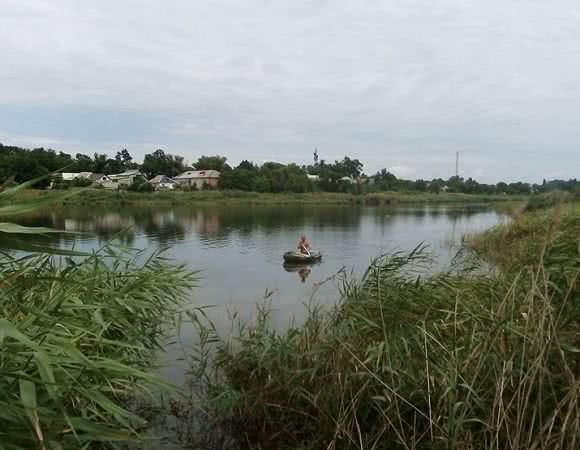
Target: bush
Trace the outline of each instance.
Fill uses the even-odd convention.
[[[87,178],[74,178],[76,179],[72,180],[71,185],[73,187],[87,187],[91,186],[94,182],[91,179]]]
[[[144,182],[146,183],[142,183],[138,188],[138,192],[144,192],[142,193],[149,192],[153,192],[155,191],[155,187],[150,183],[148,182]]]
[[[144,184],[148,184],[146,180],[141,177],[135,177],[133,181],[130,185],[126,187],[127,190],[131,192],[141,192],[141,189]],[[120,189],[122,185],[119,185]]]
[[[574,200],[574,196],[568,192],[560,191],[553,191],[548,193],[537,195],[531,196],[526,204],[525,211],[533,211],[541,209],[545,209],[564,204],[570,202]]]

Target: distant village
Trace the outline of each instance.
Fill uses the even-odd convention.
[[[49,187],[54,187],[59,185],[59,181],[65,183],[71,183],[81,181],[86,181],[85,185],[114,190],[127,188],[134,185],[145,184],[150,184],[154,190],[173,190],[177,188],[189,188],[194,190],[211,189],[217,189],[220,176],[220,172],[215,170],[195,170],[183,172],[179,175],[172,178],[166,175],[158,175],[150,179],[138,170],[130,170],[117,174],[98,174],[90,172],[82,172],[78,173],[64,172],[56,176]]]
[[[368,175],[363,172],[363,163],[357,159],[346,156],[332,162],[319,159],[318,150],[314,149],[313,160],[310,164],[267,162],[259,164],[244,160],[235,166],[230,166],[225,155],[201,156],[190,165],[181,156],[168,153],[161,149],[145,154],[142,163],[135,162],[127,149],[120,150],[114,157],[97,153],[92,156],[79,153],[73,155],[60,151],[42,148],[28,149],[12,146],[5,146],[0,143],[0,183],[20,183],[36,179],[41,180],[34,186],[41,189],[67,189],[71,187],[91,187],[101,189],[146,192],[179,190],[183,191],[213,189],[267,193],[342,192],[357,194],[391,191],[438,193],[456,193],[493,195],[520,194],[527,195],[559,190],[580,194],[580,181],[576,179],[564,180],[543,180],[541,184],[517,181],[513,182],[482,183],[470,177],[466,179],[460,175],[456,158],[455,175],[446,178],[422,179],[411,180],[398,177],[386,168]]]

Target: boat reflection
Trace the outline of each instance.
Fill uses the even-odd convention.
[[[298,263],[300,264],[292,263],[286,263],[288,262],[283,263],[283,267],[286,272],[297,273],[301,282],[305,283],[312,270],[312,267],[320,264],[320,260],[316,262],[306,263]]]

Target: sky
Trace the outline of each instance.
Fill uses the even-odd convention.
[[[460,151],[460,175],[488,182],[579,177],[580,154],[580,4],[576,1],[546,0],[394,0],[384,1],[310,0],[210,0],[0,0],[0,143],[30,147],[50,147],[72,153],[114,153],[126,147],[137,160],[160,147],[194,162],[201,154],[223,154],[234,164],[241,160],[310,163],[315,146],[322,160],[331,161],[347,156],[360,159],[369,175],[384,167],[404,178],[446,178],[455,174],[455,153]]]

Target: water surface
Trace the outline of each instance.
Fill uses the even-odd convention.
[[[274,327],[283,330],[293,320],[300,322],[305,310],[304,303],[308,302],[317,285],[342,270],[361,275],[372,259],[381,254],[399,250],[411,250],[421,243],[427,244],[441,266],[449,263],[465,233],[485,230],[506,218],[489,205],[451,205],[390,207],[386,208],[355,206],[305,205],[242,205],[223,204],[195,206],[140,206],[83,207],[49,210],[21,220],[22,224],[50,227],[83,233],[60,235],[60,245],[80,249],[96,249],[113,238],[123,245],[151,250],[169,247],[168,254],[177,261],[187,263],[192,270],[200,270],[200,287],[191,292],[190,305],[214,305],[211,315],[220,331],[228,330],[228,312],[238,311],[243,320],[253,317],[256,303],[268,294],[273,308],[272,319]],[[310,267],[288,268],[282,265],[282,253],[294,249],[301,234],[306,234],[315,248],[324,254],[322,263]],[[186,364],[178,359],[182,356],[180,345],[170,344],[164,359],[167,365],[162,374],[177,382],[183,382]],[[337,298],[336,282],[331,281],[316,290],[316,301],[324,303],[334,302]],[[180,337],[187,348],[193,340],[192,331],[185,329]]]

